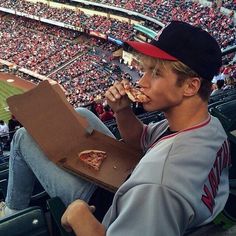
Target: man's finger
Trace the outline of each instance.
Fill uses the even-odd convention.
[[[125,79],[121,81],[122,86],[125,88],[129,88],[131,85],[129,81]]]
[[[106,91],[105,96],[107,100],[114,102],[116,101],[116,99],[110,91],[108,91],[110,90]]]

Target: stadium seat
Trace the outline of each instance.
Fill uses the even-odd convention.
[[[5,150],[0,156],[0,165],[3,163],[9,162],[9,156],[10,156],[8,151],[6,154]]]
[[[213,102],[208,105],[208,109],[211,113],[211,110],[217,106],[218,105],[225,103],[225,101],[223,100],[219,100],[214,102]]]
[[[66,208],[64,204],[59,197],[54,197],[56,198],[52,198],[47,201],[48,208],[50,212],[51,216],[52,230],[53,235],[62,236],[75,236],[75,234],[73,232],[69,233],[65,231],[63,227],[61,225],[61,218],[66,209]]]
[[[232,180],[232,179],[236,180],[236,136],[232,134],[234,133],[233,132],[229,132],[227,133],[230,144],[231,158],[232,165],[230,169],[229,176],[230,179]],[[234,187],[236,190],[236,183]]]
[[[235,205],[236,199],[236,195],[230,193],[229,197],[223,211],[215,218],[214,222],[216,225],[220,225],[223,229],[229,229],[234,226],[236,225],[236,203]]]
[[[235,100],[236,98],[236,92],[235,94],[227,95],[224,99],[224,101],[228,101]]]
[[[8,180],[6,179],[1,179],[0,182],[0,201],[4,201],[5,197],[6,197],[7,187]]]
[[[0,171],[4,170],[9,168],[9,163],[7,162],[3,162],[5,163],[1,163],[0,166]]]
[[[0,170],[0,180],[4,179],[8,179],[8,174],[9,170],[6,166],[6,169]]]
[[[34,188],[30,202],[30,206],[37,206],[35,205],[42,207],[43,210],[46,210],[46,199],[47,201],[50,197],[49,196],[39,182],[36,180]],[[6,169],[0,170],[0,197],[1,199],[5,199],[7,191],[8,175],[8,168],[7,164],[5,165]]]
[[[215,108],[217,106],[231,101],[236,100],[236,93],[235,95],[231,95],[224,98],[218,101],[212,103],[208,105],[208,110],[211,111],[211,109]]]
[[[212,109],[210,111],[212,115],[217,117],[221,122],[223,126],[226,131],[234,130],[236,127],[236,100],[234,100],[218,105]]]
[[[227,96],[234,95],[236,94],[236,88],[232,88],[234,89],[225,90],[225,92]]]
[[[38,207],[31,207],[5,218],[0,220],[0,235],[9,236],[50,236],[46,222],[44,213],[42,209]]]
[[[224,98],[222,97],[226,96],[222,93],[219,94],[210,96],[209,100],[209,104],[211,104],[212,103],[220,100]]]
[[[45,212],[47,208],[46,200],[47,201],[50,197],[45,190],[41,189],[43,190],[37,192],[37,189],[34,189],[33,195],[31,196],[30,203],[29,205],[32,206],[40,206]]]

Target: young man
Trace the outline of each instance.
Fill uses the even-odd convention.
[[[32,188],[33,171],[42,184],[51,196],[59,195],[66,204],[75,199],[79,199],[70,204],[62,218],[62,224],[66,229],[74,231],[76,235],[96,235],[119,236],[127,235],[131,236],[182,235],[192,229],[211,222],[223,208],[228,196],[228,167],[230,163],[229,148],[226,135],[219,121],[208,114],[207,102],[211,89],[211,81],[214,75],[218,73],[221,65],[221,51],[215,40],[206,32],[182,22],[174,21],[164,29],[159,37],[154,39],[151,43],[127,42],[128,45],[140,53],[144,72],[144,76],[140,79],[139,84],[143,93],[151,100],[143,105],[146,111],[163,110],[167,119],[155,124],[143,125],[134,115],[130,107],[130,102],[125,92],[125,87],[129,86],[128,81],[117,82],[105,93],[108,103],[114,112],[123,140],[134,148],[143,150],[144,155],[128,179],[118,190],[115,195],[111,206],[101,223],[92,215],[93,208],[87,204],[95,190],[95,186],[69,174],[57,167],[47,159],[30,137],[24,130],[18,131],[14,137],[13,141],[8,191],[6,202],[5,213],[27,207]],[[96,119],[89,114],[83,114],[88,117],[91,125],[102,132],[110,134]],[[19,187],[16,183],[19,179],[24,172],[24,180]],[[25,179],[32,179],[27,184]],[[80,113],[86,112],[80,109]]]

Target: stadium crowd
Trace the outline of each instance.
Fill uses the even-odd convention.
[[[53,74],[51,78],[56,81],[64,87],[67,92],[66,94],[70,102],[74,107],[83,106],[96,100],[100,100],[104,98],[102,94],[104,94],[107,88],[117,80],[121,79],[125,76],[117,66],[108,62],[102,57],[95,53],[91,51],[85,53],[80,57],[79,57],[72,63],[67,66],[57,73]]]
[[[223,49],[227,47],[234,44],[236,37],[236,33],[232,15],[229,16],[222,13],[216,8],[213,5],[212,7],[204,6],[198,2],[192,1],[183,1],[185,0],[178,1],[174,0],[168,1],[161,0],[149,1],[144,0],[142,1],[133,0],[127,2],[119,0],[112,3],[108,0],[94,0],[97,2],[123,8],[128,10],[135,11],[158,20],[165,24],[166,24],[172,20],[180,20],[193,24],[191,25],[200,26],[206,30],[214,36]],[[232,6],[232,1],[228,1]]]
[[[6,1],[0,0],[0,6],[3,7],[13,9],[25,13],[43,18],[61,22],[84,29],[95,29],[104,33],[109,33],[109,35],[119,39],[124,40],[132,39],[133,35],[133,27],[126,22],[122,22],[118,20],[114,19],[110,19],[95,15],[93,16],[86,15],[83,11],[79,10],[74,11],[74,10],[66,8],[55,8],[51,7],[47,4],[41,3],[33,3],[25,1],[18,1],[20,0],[12,1],[8,0]]]
[[[11,16],[9,17],[5,17],[1,19],[0,29],[1,33],[0,44],[1,44],[0,51],[0,58],[11,62],[16,64],[21,67],[31,70],[43,75],[47,74],[57,66],[57,67],[83,50],[83,46],[82,46],[67,39],[59,36],[66,35],[67,30],[62,34],[60,28],[58,31],[58,36],[52,35],[56,33],[56,29],[50,30],[52,28],[44,26],[39,22],[35,22],[30,26],[29,20],[25,19],[22,19]],[[71,33],[68,33],[68,37],[71,37]],[[48,31],[44,31],[47,27]],[[34,30],[31,29],[32,25]],[[30,38],[30,44],[28,43]]]
[[[197,2],[191,1],[174,1],[176,0],[168,1],[158,0],[151,3],[148,1],[137,1],[133,0],[128,2],[116,1],[115,6],[138,12],[158,20],[165,24],[166,24],[172,20],[182,20],[192,24],[201,26],[213,35],[218,41],[222,48],[225,48],[235,43],[236,32],[235,29],[232,16],[227,16],[220,12],[217,8],[213,7],[204,6]],[[75,10],[64,8],[53,8],[43,3],[38,3],[34,4],[26,1],[18,1],[20,0],[12,1],[8,0],[6,1],[0,0],[0,6],[17,10],[26,13],[53,20],[62,22],[83,28],[94,29],[121,39],[126,40],[133,36],[132,33],[132,25],[113,19],[109,19],[103,16],[96,16],[98,15],[90,16],[86,15],[83,11],[79,10],[73,11]],[[101,1],[95,1],[110,5],[110,1],[103,0]]]
[[[223,0],[222,3],[222,7],[224,7],[228,9],[230,9],[235,11],[236,9],[236,4],[235,0]]]
[[[119,0],[115,1],[103,0],[93,0],[95,1],[90,0],[90,2],[104,3],[109,4],[113,6],[119,7],[131,10],[135,10],[139,12],[147,11],[145,10],[149,8],[150,8],[150,4],[152,4],[156,1],[155,0],[147,1],[148,0],[137,1],[134,0],[127,2]],[[235,0],[222,0],[221,3],[221,7],[224,7],[230,10],[236,10],[236,4]],[[72,1],[68,0],[56,0],[56,2],[64,3],[68,3]],[[207,0],[213,3],[219,2],[216,0]]]
[[[85,38],[85,40],[79,40],[82,33],[73,30],[65,29],[26,18],[8,15],[2,13],[1,16],[0,32],[1,36],[0,41],[0,58],[11,62],[42,75],[48,76],[62,84],[66,91],[70,103],[76,107],[90,103],[96,99],[100,99],[105,90],[117,79],[125,77],[123,72],[117,71],[113,64],[109,63],[109,54],[98,55],[101,53],[96,53],[97,46],[103,51],[113,51],[117,48],[112,44],[93,38]],[[176,20],[183,20],[194,25],[200,25],[208,30],[217,40],[223,49],[235,42],[235,29],[232,18],[221,13],[215,9],[204,6],[196,2],[174,1],[166,1],[158,0],[151,3],[146,1],[130,1],[126,3],[122,1],[116,1],[115,5],[126,9],[138,11],[144,14],[158,19],[166,24],[173,19]],[[135,34],[133,26],[127,23],[97,15],[89,16],[77,8],[75,10],[64,8],[52,8],[48,4],[40,3],[33,3],[25,1],[6,1],[0,0],[0,6],[17,10],[29,14],[39,16],[43,18],[54,20],[80,27],[84,30],[94,30],[125,40],[133,38]],[[235,64],[228,66],[230,76],[235,77]],[[152,6],[155,11],[149,11]],[[108,1],[99,1],[108,4]],[[32,43],[28,43],[30,37]],[[56,71],[62,67],[62,70]]]
[[[0,28],[1,35],[0,44],[0,58],[14,63],[20,67],[26,68],[39,74],[48,76],[52,73],[50,77],[61,83],[67,92],[68,99],[75,107],[87,104],[91,102],[106,90],[109,85],[115,80],[125,75],[120,70],[116,71],[111,77],[111,75],[117,68],[116,66],[108,63],[105,59],[109,59],[112,51],[108,54],[104,53],[100,56],[96,52],[99,47],[102,52],[109,50],[115,50],[116,46],[95,38],[87,38],[79,33],[74,31],[50,25],[25,18],[2,14]],[[94,55],[87,55],[89,50],[94,52]],[[62,65],[63,69],[53,74],[53,72],[58,70]],[[29,45],[29,38],[32,40]],[[103,26],[109,23],[105,22]],[[119,26],[122,28],[122,24]],[[31,80],[30,76],[28,79]]]

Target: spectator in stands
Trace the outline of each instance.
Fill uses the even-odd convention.
[[[95,107],[96,111],[99,116],[102,114],[103,114],[104,110],[104,108],[101,102],[99,101],[97,101]]]
[[[100,118],[103,122],[111,120],[115,118],[112,111],[111,110],[109,106],[110,105],[105,105],[104,107],[104,111],[100,116]]]
[[[224,80],[217,80],[215,85],[216,85],[215,89],[212,91],[211,96],[214,95],[215,95],[219,94],[223,92]]]
[[[235,82],[233,77],[230,77],[225,80],[225,85],[223,89],[226,90],[230,89],[235,88]]]
[[[12,140],[13,136],[17,129],[19,129],[21,126],[22,128],[22,126],[18,120],[16,119],[14,115],[11,115],[11,117],[8,121],[9,135],[10,142]]]
[[[97,104],[95,103],[97,102],[93,101],[90,106],[90,111],[94,113],[98,118],[99,116],[99,115],[96,109]]]
[[[7,145],[8,145],[9,135],[9,130],[7,124],[2,120],[0,120],[0,146],[1,146],[0,150],[2,151],[2,150],[6,149]]]
[[[208,115],[208,100],[211,90],[211,81],[214,75],[218,73],[221,66],[221,51],[217,43],[207,32],[183,22],[173,22],[164,29],[159,37],[154,39],[150,44],[130,41],[126,43],[140,53],[145,75],[138,81],[142,91],[150,98],[149,102],[143,104],[145,111],[163,110],[167,119],[155,124],[143,125],[132,112],[130,101],[126,95],[125,88],[130,86],[128,81],[116,82],[106,93],[107,102],[115,113],[119,129],[125,142],[132,148],[143,151],[143,156],[128,179],[116,192],[111,207],[104,217],[102,225],[93,215],[88,201],[96,194],[96,186],[69,173],[50,162],[28,134],[25,129],[18,130],[13,139],[9,170],[9,180],[6,203],[2,203],[1,211],[4,216],[27,207],[36,175],[50,196],[60,196],[66,205],[76,199],[80,199],[70,204],[62,218],[62,223],[67,230],[73,230],[76,235],[110,235],[114,236],[127,235],[131,236],[142,235],[154,236],[159,235],[181,235],[197,227],[211,222],[224,207],[229,193],[228,178],[228,167],[230,163],[229,148],[226,135],[218,119]],[[87,110],[78,109],[82,116],[86,115],[92,127],[111,136],[111,134],[99,119]]]
[[[8,136],[9,131],[8,126],[3,120],[0,120],[0,135],[1,137],[6,136]]]

